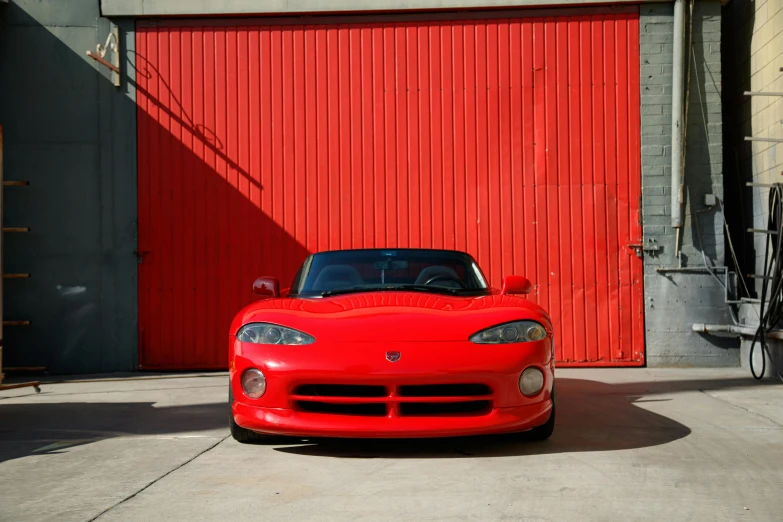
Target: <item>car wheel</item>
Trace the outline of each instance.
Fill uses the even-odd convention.
[[[541,441],[549,439],[554,431],[556,415],[556,408],[555,391],[553,386],[551,397],[552,405],[551,413],[549,419],[542,425],[526,431],[518,432],[512,434],[515,440],[526,441]]]
[[[556,407],[555,390],[553,386],[551,395],[552,407],[550,416],[546,423],[527,432],[527,437],[529,440],[542,441],[550,438],[554,431],[556,415]]]
[[[274,443],[280,440],[278,436],[261,434],[244,428],[240,426],[235,422],[232,411],[232,406],[234,401],[233,392],[229,384],[229,420],[230,432],[233,438],[237,441],[244,444],[255,444]]]

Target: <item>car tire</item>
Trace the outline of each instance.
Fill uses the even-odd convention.
[[[553,385],[551,396],[552,407],[550,417],[543,425],[534,428],[526,432],[528,440],[541,441],[549,439],[553,433],[556,419],[556,407],[555,390]]]
[[[555,425],[556,413],[556,408],[555,391],[553,386],[551,396],[552,408],[548,420],[543,424],[529,430],[512,433],[511,435],[514,440],[525,441],[543,441],[549,439],[553,433]]]
[[[266,444],[278,442],[279,437],[272,435],[261,434],[242,427],[237,424],[233,416],[232,407],[234,402],[233,391],[229,384],[229,424],[231,436],[238,442],[244,444]]]

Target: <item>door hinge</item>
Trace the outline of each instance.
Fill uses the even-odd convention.
[[[639,259],[643,258],[644,251],[653,255],[657,254],[662,248],[657,244],[656,240],[652,238],[648,238],[647,240],[642,243],[636,243],[628,244],[627,247],[633,249]]]

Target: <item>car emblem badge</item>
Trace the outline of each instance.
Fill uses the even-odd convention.
[[[401,357],[401,352],[397,351],[387,351],[386,354],[386,359],[390,362],[394,362],[392,363],[399,361]]]

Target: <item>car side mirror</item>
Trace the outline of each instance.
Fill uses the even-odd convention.
[[[504,277],[501,291],[501,295],[514,294],[527,294],[531,292],[533,288],[532,283],[526,278],[522,276],[511,275]]]
[[[280,283],[278,279],[273,277],[260,277],[253,283],[253,293],[256,295],[268,297],[280,297]]]

